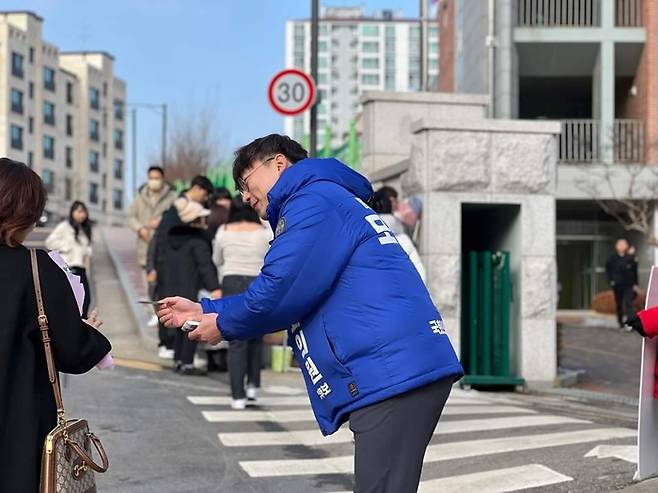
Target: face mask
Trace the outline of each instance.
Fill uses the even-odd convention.
[[[148,182],[148,189],[154,192],[158,192],[162,189],[163,185],[163,180],[159,179],[149,179]]]

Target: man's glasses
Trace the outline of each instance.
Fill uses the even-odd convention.
[[[239,193],[244,194],[245,192],[249,192],[248,185],[248,180],[257,170],[276,157],[275,155],[263,161],[243,177],[239,178],[237,181],[237,189]]]

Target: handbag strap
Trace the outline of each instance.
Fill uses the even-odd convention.
[[[37,253],[35,249],[30,249],[32,274],[36,296],[38,313],[38,322],[45,354],[48,371],[48,377],[53,389],[57,409],[58,421],[60,425],[65,423],[65,414],[60,385],[56,369],[50,341],[48,322],[44,307],[38,265]]]

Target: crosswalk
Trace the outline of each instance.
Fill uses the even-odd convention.
[[[503,493],[542,487],[549,492],[552,486],[566,484],[578,479],[572,470],[563,470],[553,463],[543,464],[536,459],[545,451],[576,451],[574,459],[593,463],[599,457],[616,457],[621,454],[583,453],[582,447],[604,451],[608,445],[622,443],[615,450],[623,450],[629,457],[636,432],[628,428],[600,425],[584,419],[541,412],[508,399],[455,389],[450,398],[425,455],[424,472],[418,492]],[[225,396],[188,396],[189,404],[197,407],[203,419],[217,427],[217,439],[220,446],[236,452],[240,469],[254,481],[293,480],[309,481],[319,477],[344,477],[337,488],[331,488],[332,481],[322,481],[323,486],[312,491],[342,493],[353,472],[353,453],[352,434],[346,425],[330,437],[323,437],[316,426],[307,395],[269,394],[260,399],[258,407],[242,411],[229,410],[230,398]],[[461,474],[460,463],[468,465],[468,470]]]

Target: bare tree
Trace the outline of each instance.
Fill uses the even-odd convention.
[[[168,135],[167,150],[164,165],[168,180],[174,182],[178,180],[187,181],[197,175],[206,173],[208,169],[218,161],[220,154],[220,141],[217,129],[216,109],[218,105],[206,103],[202,105],[189,105],[184,112],[174,112],[173,121]],[[161,164],[161,155],[154,153],[150,161],[155,164]]]

